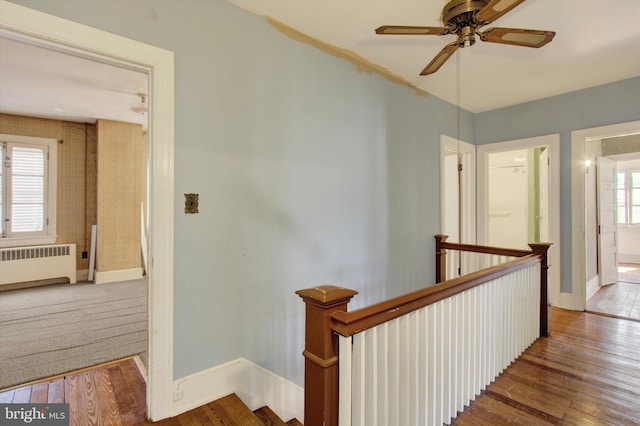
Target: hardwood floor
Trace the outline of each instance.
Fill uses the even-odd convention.
[[[601,287],[587,302],[587,311],[617,317],[628,318],[636,321],[640,321],[640,284],[621,282]]]
[[[127,359],[46,381],[42,381],[29,385],[0,393],[0,403],[69,403],[70,425],[84,426],[89,425],[142,425],[146,417],[146,387],[145,382],[133,358]]]
[[[500,425],[514,422],[530,425],[634,425],[640,422],[640,323],[582,312],[566,311],[554,308],[552,312],[552,332],[549,338],[539,339],[533,344],[452,423],[456,425]],[[0,393],[0,402],[69,402],[72,419],[71,425],[101,424],[106,425],[147,425],[145,413],[145,383],[132,360],[119,362],[53,380]],[[245,424],[231,421],[216,423],[217,417],[211,413],[219,406],[230,407],[234,398],[211,403],[173,418],[155,424],[192,426],[190,425]]]
[[[634,263],[618,263],[618,273],[619,275],[618,280],[622,282],[633,283],[640,284],[640,264]]]
[[[552,313],[552,332],[549,338],[539,339],[532,345],[454,421],[454,425],[495,425],[515,422],[532,425],[560,424],[579,425],[634,425],[640,422],[640,330],[640,323],[581,312],[567,311],[553,308]]]

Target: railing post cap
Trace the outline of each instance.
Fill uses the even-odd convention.
[[[534,250],[548,250],[553,244],[554,243],[543,242],[539,242],[537,243],[530,243],[528,244],[531,249]]]
[[[311,288],[296,291],[296,294],[300,296],[305,302],[310,302],[321,305],[334,305],[332,304],[347,302],[357,294],[357,291],[332,285],[322,285]]]

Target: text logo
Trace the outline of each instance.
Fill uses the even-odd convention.
[[[69,404],[0,404],[0,424],[5,425],[25,425],[48,426],[69,426]]]

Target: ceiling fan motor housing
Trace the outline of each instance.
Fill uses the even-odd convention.
[[[459,47],[467,47],[475,44],[475,38],[476,30],[479,24],[475,17],[476,12],[484,8],[487,4],[489,0],[452,0],[443,7],[442,17],[443,23],[453,33],[458,35],[457,43]]]

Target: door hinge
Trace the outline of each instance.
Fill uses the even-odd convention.
[[[459,172],[463,171],[463,166],[462,164],[458,164],[458,170]]]
[[[601,232],[601,225],[598,225],[598,233],[600,236]]]
[[[461,267],[458,267],[458,276],[459,276],[463,275],[461,273]]]

